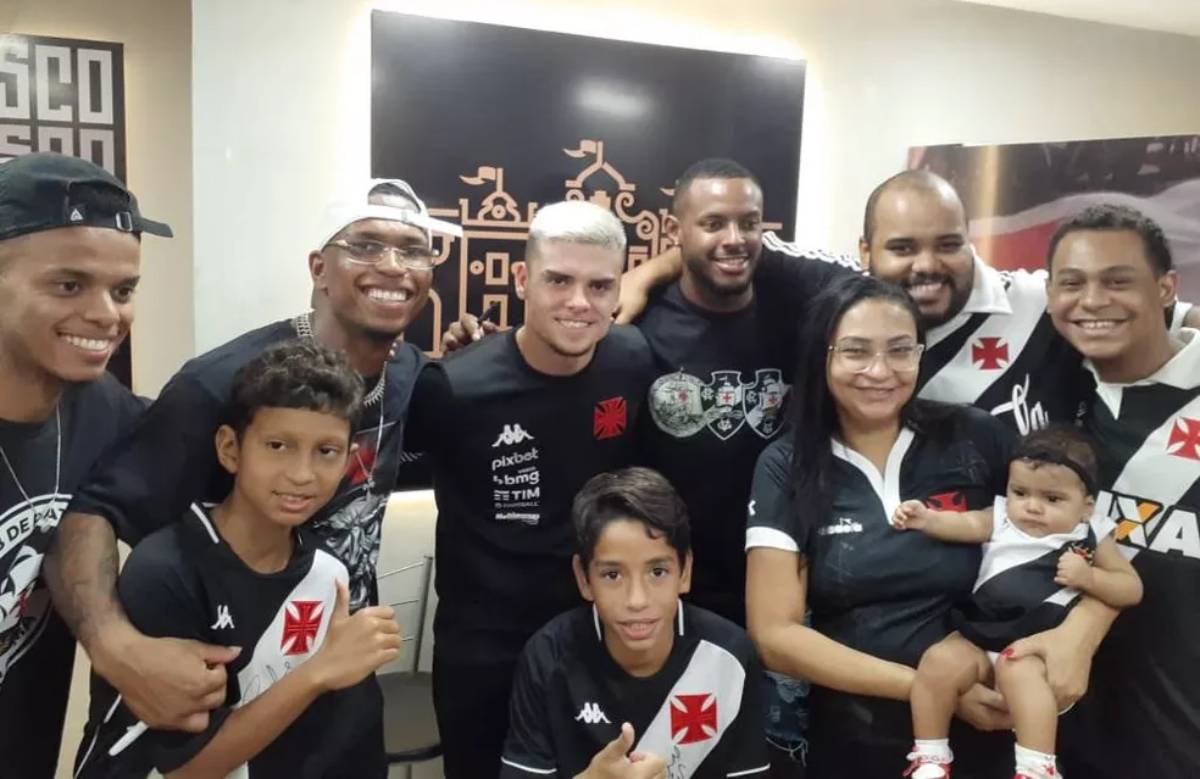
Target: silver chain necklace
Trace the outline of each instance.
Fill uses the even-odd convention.
[[[312,311],[293,318],[291,323],[298,336],[303,339],[315,341],[312,326]],[[383,399],[386,371],[386,367],[381,371],[375,386],[364,396],[363,401],[364,406],[370,406]]]
[[[61,459],[62,433],[60,409],[56,403],[55,410],[56,432],[56,452],[54,490],[52,497],[40,515],[33,507],[33,500],[19,479],[11,462],[4,449],[0,445],[0,456],[7,468],[9,474],[34,518],[34,527],[40,525],[48,513],[53,510],[55,500],[59,497],[60,491]]]
[[[380,453],[384,423],[384,411],[385,405],[381,402],[384,395],[386,379],[386,363],[381,369],[379,377],[374,387],[363,399],[363,406],[367,407],[377,402],[380,404],[379,418],[377,430],[375,456],[370,469],[366,467],[359,450],[355,448],[354,455],[360,468],[367,475],[367,486],[368,492],[373,491],[375,486],[374,475],[375,469]],[[293,317],[292,324],[298,336],[303,339],[315,342],[312,326],[312,311]]]

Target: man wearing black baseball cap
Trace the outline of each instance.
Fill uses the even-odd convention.
[[[0,724],[0,772],[6,777],[49,777],[54,774],[73,662],[74,641],[55,609],[40,572],[60,518],[79,482],[103,450],[132,424],[143,405],[105,371],[107,363],[129,331],[139,270],[141,233],[170,237],[170,227],[143,217],[133,196],[118,179],[88,161],[55,154],[31,154],[0,164]]]

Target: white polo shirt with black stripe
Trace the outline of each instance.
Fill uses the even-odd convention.
[[[761,668],[753,645],[744,630],[714,613],[681,603],[676,616],[676,637],[664,667],[651,677],[632,677],[613,660],[604,643],[603,628],[593,607],[580,607],[556,617],[530,639],[519,662],[510,704],[510,726],[502,757],[501,779],[571,778],[585,770],[596,753],[617,737],[623,722],[632,723],[635,733],[634,751],[651,752],[667,761],[667,776],[677,779],[714,779],[718,777],[766,777],[769,769],[764,732]]]

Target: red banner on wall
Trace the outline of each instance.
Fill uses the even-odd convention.
[[[1091,204],[1109,202],[1129,205],[1145,213],[1164,227],[1181,279],[1180,298],[1200,301],[1200,134],[1120,139],[982,146],[952,145],[914,147],[909,151],[908,168],[930,169],[948,179],[963,197],[970,223],[970,235],[981,257],[998,268],[1044,268],[1049,240],[1058,225]]]

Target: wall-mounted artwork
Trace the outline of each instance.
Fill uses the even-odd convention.
[[[513,292],[511,264],[522,259],[528,225],[539,206],[565,199],[589,200],[611,209],[627,227],[629,267],[666,249],[663,227],[675,178],[691,163],[705,157],[730,157],[749,167],[763,182],[767,228],[792,236],[796,209],[805,67],[801,61],[642,44],[376,11],[372,18],[372,176],[409,180],[435,215],[463,225],[463,238],[435,238],[435,247],[446,259],[436,271],[430,304],[405,338],[437,353],[441,332],[464,311],[477,313],[494,303],[499,306],[498,323],[512,327],[522,322],[523,307]]]

